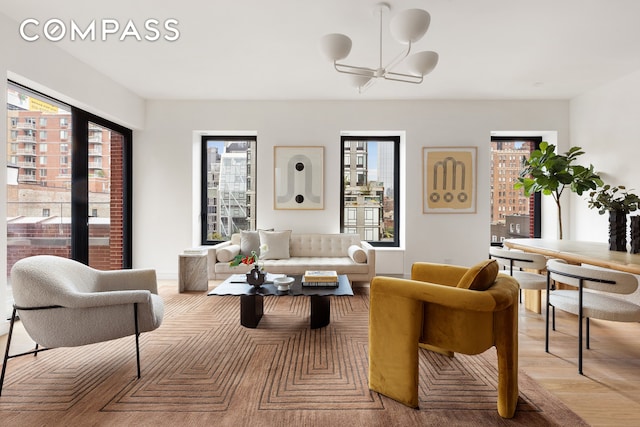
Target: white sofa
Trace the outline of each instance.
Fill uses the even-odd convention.
[[[375,248],[367,242],[361,241],[359,236],[355,234],[335,234],[291,233],[289,239],[288,257],[283,257],[276,259],[263,259],[259,261],[266,271],[271,273],[302,274],[307,270],[334,270],[339,274],[346,274],[351,282],[369,282],[375,275]],[[224,279],[233,274],[246,273],[251,267],[243,264],[233,267],[229,265],[229,261],[236,255],[241,252],[241,239],[240,234],[234,234],[230,241],[223,242],[206,248],[208,252],[208,269],[209,279]]]

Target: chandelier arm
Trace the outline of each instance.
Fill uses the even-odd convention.
[[[341,64],[334,61],[334,67],[337,72],[342,73],[362,76],[369,77],[374,77],[376,70],[370,68],[364,67],[353,66],[345,64]]]
[[[420,76],[401,73],[388,72],[383,75],[384,80],[398,81],[401,82],[418,84],[422,83],[424,76]]]
[[[377,79],[371,78],[367,83],[363,85],[358,87],[359,94],[361,94],[365,92],[369,88],[375,84],[376,80]]]
[[[411,52],[412,44],[413,43],[409,42],[408,47],[405,51],[400,52],[394,59],[390,61],[384,69],[388,71],[392,69],[409,56],[410,52]]]

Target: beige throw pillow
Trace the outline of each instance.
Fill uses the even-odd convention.
[[[260,246],[267,250],[260,250],[260,259],[268,260],[269,259],[286,259],[290,258],[290,254],[289,250],[291,230],[279,231],[271,231],[259,230],[260,242]]]
[[[240,253],[245,256],[251,255],[251,252],[254,251],[258,254],[260,243],[260,237],[258,231],[240,231]]]

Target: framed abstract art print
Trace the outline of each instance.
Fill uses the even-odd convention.
[[[324,147],[320,146],[274,146],[274,209],[324,209],[323,187]]]
[[[477,147],[423,147],[423,213],[476,213],[476,161]]]

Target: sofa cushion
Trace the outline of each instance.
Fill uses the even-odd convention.
[[[271,231],[259,230],[260,242],[259,246],[264,248],[260,252],[260,259],[266,260],[271,259],[286,259],[290,258],[289,246],[290,242],[291,230],[279,231]]]
[[[260,237],[258,231],[240,231],[240,253],[245,256],[250,256],[252,251],[258,252],[260,244]]]
[[[494,259],[489,259],[479,263],[470,268],[463,276],[458,283],[457,287],[466,289],[483,291],[487,289],[495,282],[499,269],[498,262]]]
[[[366,263],[367,261],[367,255],[366,253],[360,246],[356,245],[351,245],[348,249],[348,254],[349,256],[354,262],[359,263]]]
[[[233,260],[240,252],[240,246],[236,245],[228,245],[216,251],[216,257],[219,262],[229,262]]]

